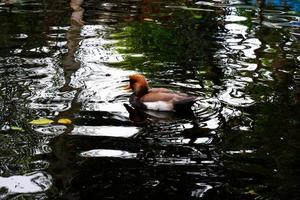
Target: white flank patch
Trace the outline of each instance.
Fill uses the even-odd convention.
[[[172,103],[161,101],[158,101],[154,102],[145,102],[143,103],[147,108],[149,110],[166,111],[173,111],[174,107]]]

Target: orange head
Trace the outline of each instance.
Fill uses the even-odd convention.
[[[130,75],[129,78],[130,83],[129,84],[127,87],[127,89],[132,89],[137,96],[139,97],[144,95],[148,93],[148,89],[149,89],[148,83],[145,77],[146,76],[144,76],[140,74],[133,74],[135,75]]]

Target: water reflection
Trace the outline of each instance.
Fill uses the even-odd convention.
[[[98,136],[117,137],[123,137],[127,138],[132,137],[138,132],[138,129],[135,127],[118,127],[110,126],[112,127],[106,126],[82,126],[76,126],[78,127],[74,127],[74,129],[71,134],[76,135]]]
[[[195,190],[191,192],[191,196],[194,197],[199,198],[203,197],[205,193],[209,190],[213,188],[213,187],[204,183],[197,183],[197,186],[201,187],[200,188]]]
[[[132,159],[137,157],[137,155],[136,153],[126,152],[128,151],[112,150],[103,149],[100,149],[96,150],[91,150],[86,152],[82,152],[80,155],[80,156],[85,157],[106,157],[117,158],[128,159]]]
[[[8,8],[4,1],[0,5],[1,25],[0,43],[0,128],[0,175],[1,197],[67,199],[155,199],[160,198],[183,199],[197,198],[218,199],[275,199],[298,198],[299,174],[297,170],[299,110],[299,31],[297,3],[289,1],[252,1],[248,2],[234,1],[159,1],[110,1],[104,2],[76,0],[69,2],[57,0],[49,2],[23,1],[15,2]],[[143,112],[133,109],[127,105],[129,96],[122,88],[129,75],[137,72],[146,74],[153,86],[170,88],[197,96],[198,100],[194,106],[192,117],[177,116],[173,113]],[[30,126],[27,122],[41,117],[53,119],[55,123],[46,125]],[[56,123],[59,118],[68,118],[73,121],[69,126]]]
[[[0,198],[5,198],[9,196],[25,193],[37,193],[42,192],[47,190],[51,187],[52,183],[51,177],[48,174],[40,172],[36,172],[36,173],[24,175],[25,176],[22,176],[0,177],[0,188],[3,190],[1,191],[5,190],[5,195],[0,194]],[[18,197],[22,198],[21,196]]]

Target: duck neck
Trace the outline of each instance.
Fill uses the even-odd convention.
[[[135,95],[139,98],[147,94],[149,89],[148,87],[140,87],[135,91]]]

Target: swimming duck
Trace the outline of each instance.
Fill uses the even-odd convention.
[[[130,98],[129,102],[133,107],[145,110],[167,111],[176,112],[182,112],[191,111],[191,106],[196,102],[196,97],[183,93],[173,91],[166,88],[151,88],[150,90],[148,83],[144,75],[139,74],[129,75],[129,85],[124,89],[130,89],[134,91]]]

